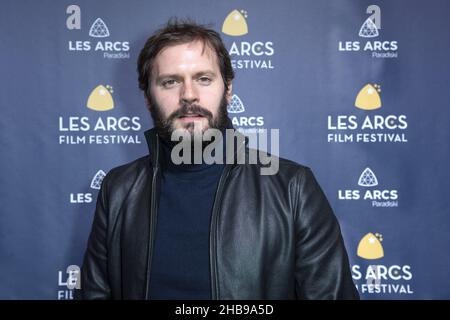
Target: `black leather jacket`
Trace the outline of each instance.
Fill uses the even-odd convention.
[[[211,218],[210,233],[210,263],[212,299],[355,299],[359,297],[352,280],[348,259],[338,223],[323,192],[308,168],[287,160],[279,158],[279,172],[274,175],[260,175],[260,164],[244,164],[226,165],[218,185]],[[75,290],[75,297],[81,299],[150,299],[148,293],[150,269],[157,216],[160,169],[158,160],[159,154],[159,140],[153,128],[145,133],[150,150],[150,155],[111,170],[104,179],[97,201],[96,211],[81,272],[81,290]],[[249,152],[244,144],[237,152]]]

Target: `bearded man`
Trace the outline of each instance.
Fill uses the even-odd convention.
[[[338,222],[323,192],[309,168],[279,157],[277,170],[271,174],[261,174],[262,163],[242,163],[238,161],[194,162],[187,161],[180,163],[174,160],[174,149],[180,138],[193,143],[210,129],[220,133],[233,128],[227,114],[227,106],[230,102],[234,75],[229,55],[218,33],[204,26],[189,22],[170,21],[166,26],[153,34],[145,44],[138,58],[139,86],[143,91],[155,127],[145,132],[150,155],[111,170],[104,179],[98,197],[94,220],[81,272],[81,289],[76,290],[76,298],[88,299],[358,299],[358,294],[352,281],[348,259]],[[241,143],[232,148],[233,160],[250,153],[248,146]],[[224,134],[214,140],[225,145],[232,141]],[[210,144],[202,139],[201,151]]]

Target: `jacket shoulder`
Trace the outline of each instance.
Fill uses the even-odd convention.
[[[106,175],[102,183],[102,187],[109,190],[117,188],[121,188],[120,189],[129,187],[136,179],[138,175],[147,170],[151,169],[150,162],[150,156],[148,155],[125,164],[112,168]]]
[[[279,157],[278,159],[280,164],[280,169],[283,168],[283,170],[292,170],[298,172],[303,172],[311,169],[307,166],[296,162],[295,161],[284,158]]]
[[[261,168],[269,168],[271,167],[276,170],[272,173],[268,173],[268,176],[277,177],[284,177],[289,179],[303,176],[308,173],[312,170],[310,168],[304,165],[288,159],[276,156],[272,154],[258,150],[247,148],[247,154],[253,153],[258,153],[258,162],[257,166],[261,171]],[[265,162],[269,159],[271,160],[267,163],[262,163],[261,156],[266,159]]]
[[[279,167],[277,175],[281,178],[292,183],[295,189],[299,189],[300,185],[307,184],[316,183],[315,177],[310,167],[307,166],[288,159],[282,158],[278,158],[279,163]]]

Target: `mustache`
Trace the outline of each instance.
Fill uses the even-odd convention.
[[[175,111],[169,116],[167,120],[169,121],[173,121],[175,119],[194,114],[197,115],[202,116],[208,119],[209,120],[213,118],[213,114],[209,111],[198,105],[194,104],[189,104],[187,103],[182,105],[179,109]]]

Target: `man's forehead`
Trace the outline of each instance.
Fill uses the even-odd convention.
[[[154,62],[154,71],[161,71],[158,69],[164,69],[172,67],[172,65],[168,64],[166,60],[177,61],[185,60],[189,61],[189,60],[206,63],[218,68],[219,67],[218,62],[217,55],[211,45],[205,41],[195,40],[195,41],[184,43],[171,45],[164,48],[156,55]]]

